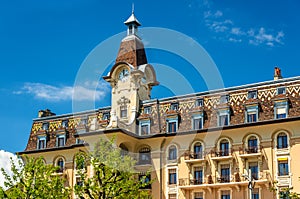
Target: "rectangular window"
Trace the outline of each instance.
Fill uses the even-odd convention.
[[[203,104],[203,99],[197,99],[195,102],[195,106],[198,107],[203,107],[204,103]]]
[[[150,125],[147,123],[143,124],[141,124],[141,135],[149,135],[150,133]]]
[[[46,147],[46,137],[39,137],[38,140],[38,147],[36,148],[41,149],[47,148]]]
[[[249,91],[248,94],[248,99],[257,99],[257,91]]]
[[[225,126],[229,125],[229,115],[227,114],[223,115],[219,115],[219,126]]]
[[[177,194],[168,194],[168,198],[171,199],[177,199]]]
[[[49,123],[47,122],[48,123],[43,123],[42,128],[44,130],[48,130],[49,128]]]
[[[279,107],[281,108],[276,108],[276,119],[286,118],[287,117],[286,108],[287,107]]]
[[[197,185],[202,184],[203,182],[203,171],[202,167],[194,167],[194,184]]]
[[[277,89],[277,95],[284,94],[286,94],[286,88],[284,87],[280,87],[278,88]]]
[[[109,120],[110,116],[110,113],[109,112],[105,112],[104,114],[103,112],[102,119],[103,120]]]
[[[221,183],[225,183],[230,182],[230,165],[228,164],[224,164],[226,165],[221,165],[221,174],[220,181]]]
[[[258,163],[256,162],[249,162],[249,168],[251,171],[251,175],[254,180],[258,180]]]
[[[168,122],[168,132],[172,133],[170,132],[176,132],[177,128],[176,130],[177,124],[175,121],[170,121],[172,122]]]
[[[220,97],[220,104],[228,103],[229,101],[229,96],[228,95],[224,95]]]
[[[255,112],[248,112],[247,115],[247,123],[256,122],[257,120],[257,113]]]
[[[56,139],[57,143],[57,147],[60,147],[65,146],[65,135],[57,135],[57,141]]]
[[[145,107],[144,110],[144,114],[151,114],[151,107]]]
[[[120,109],[120,114],[121,118],[126,118],[127,116],[127,107],[125,106],[121,106]]]
[[[284,161],[278,161],[278,171],[279,171],[278,175],[280,176],[284,176],[289,175],[288,161],[286,160],[282,160]]]
[[[176,111],[178,110],[179,106],[179,104],[177,103],[172,103],[171,106],[171,110]]]
[[[259,188],[254,188],[252,191],[252,199],[259,199]]]
[[[68,126],[68,120],[63,120],[62,122],[62,126],[63,128],[67,128]]]
[[[195,192],[194,195],[194,199],[203,199],[203,192]]]
[[[193,129],[195,130],[204,128],[203,127],[203,121],[201,117],[196,117],[198,118],[194,118],[193,121]]]
[[[225,190],[221,191],[221,199],[230,199],[230,191],[228,190]]]
[[[176,169],[170,169],[168,170],[169,178],[169,185],[173,184],[177,184],[177,174]]]

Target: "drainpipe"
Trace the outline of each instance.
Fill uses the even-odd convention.
[[[160,199],[164,198],[163,197],[163,192],[162,187],[163,189],[163,179],[162,175],[163,171],[163,157],[162,153],[163,154],[162,150],[163,150],[166,139],[165,137],[162,141],[160,148]]]

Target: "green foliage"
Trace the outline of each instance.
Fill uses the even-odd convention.
[[[80,183],[75,186],[75,193],[82,199],[125,199],[123,198],[138,199],[151,198],[151,197],[147,190],[142,190],[152,184],[152,182],[147,182],[146,177],[138,178],[134,167],[136,163],[132,157],[128,155],[122,155],[120,149],[114,146],[114,139],[108,141],[101,138],[95,145],[93,153],[87,154],[81,152],[76,155],[76,164],[82,168],[77,170],[80,177]],[[88,163],[92,168],[93,175],[89,176],[85,167]]]
[[[64,187],[65,180],[62,177],[55,174],[57,169],[58,168],[51,165],[46,165],[42,157],[36,159],[25,156],[24,157],[26,163],[27,164],[23,165],[21,159],[16,166],[11,157],[11,170],[13,174],[12,177],[2,168],[1,170],[5,178],[4,185],[9,189],[5,190],[0,187],[0,198],[19,199],[66,199],[70,198],[70,190]]]
[[[300,194],[296,193],[297,192],[292,192],[292,189],[294,188],[285,187],[287,188],[281,188],[278,194],[279,194],[279,197],[283,199],[300,199]],[[274,192],[274,195],[278,190],[278,186],[277,188],[278,181],[273,181],[271,186],[270,191]]]

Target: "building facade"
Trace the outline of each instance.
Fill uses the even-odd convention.
[[[300,158],[298,154],[300,150],[300,77],[282,78],[280,68],[275,68],[274,80],[235,87],[161,99],[151,99],[150,95],[152,87],[160,84],[156,79],[155,68],[147,62],[146,54],[142,40],[137,34],[139,23],[133,13],[125,23],[128,27],[127,35],[121,42],[117,58],[109,74],[102,78],[111,84],[111,106],[72,114],[56,115],[49,110],[39,111],[39,117],[33,120],[32,127],[26,149],[18,154],[26,154],[33,157],[43,156],[47,164],[53,164],[60,167],[58,174],[67,178],[67,186],[73,187],[78,181],[74,157],[79,150],[84,151],[92,150],[93,143],[101,136],[116,137],[116,143],[122,150],[130,152],[137,160],[136,170],[141,173],[151,169],[151,177],[154,181],[151,187],[152,198],[163,199],[232,199],[243,198],[262,199],[279,198],[280,191],[288,187],[294,192],[300,193],[300,170],[296,168]],[[274,192],[270,191],[275,185],[278,190]],[[250,185],[247,177],[252,177]],[[252,185],[252,193],[248,187]]]

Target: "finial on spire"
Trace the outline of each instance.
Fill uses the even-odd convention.
[[[132,14],[134,14],[134,3],[132,3]]]

